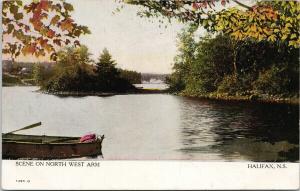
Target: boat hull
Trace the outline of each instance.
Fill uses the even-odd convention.
[[[4,138],[2,144],[2,159],[18,159],[22,158],[27,159],[59,159],[74,158],[90,156],[93,157],[100,155],[102,155],[102,145],[103,137],[93,142],[87,143],[80,143],[79,141],[80,137],[62,137],[40,136],[30,136],[26,135],[28,139],[24,139],[24,135],[19,136],[10,138],[11,139]],[[27,142],[23,140],[29,140],[32,142]],[[40,142],[36,141],[38,140],[43,140]],[[67,139],[69,141],[63,141]]]

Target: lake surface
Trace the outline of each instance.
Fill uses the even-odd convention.
[[[90,132],[95,132],[99,134],[106,134],[103,143],[103,159],[108,160],[118,159],[171,160],[184,160],[188,159],[206,161],[299,161],[299,111],[298,106],[262,104],[253,103],[231,102],[211,101],[187,98],[165,94],[133,95],[119,95],[108,97],[87,96],[83,97],[60,97],[34,92],[38,87],[3,87],[2,92],[2,132],[8,132],[36,122],[42,121],[43,125],[33,129],[19,132],[25,134],[72,136],[81,136]]]

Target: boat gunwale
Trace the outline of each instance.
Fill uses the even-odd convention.
[[[90,144],[101,143],[102,141],[102,139],[98,139],[98,140],[91,142],[85,142],[69,143],[64,142],[60,143],[58,143],[52,142],[54,143],[46,142],[42,143],[34,142],[28,142],[12,141],[7,141],[3,140],[2,143],[3,144],[8,143],[21,144],[25,145],[23,144],[34,145],[77,145]]]
[[[69,136],[71,137],[65,136],[55,136],[41,135],[33,135],[19,134],[10,133],[6,134],[7,133],[2,133],[2,138],[5,138],[6,135],[19,136],[35,137],[39,137],[44,138],[44,137],[55,138],[75,138],[73,139],[77,138],[80,139],[80,137],[75,137]]]
[[[5,134],[2,134],[2,144],[9,143],[20,144],[37,145],[80,145],[89,144],[102,143],[102,142],[104,138],[101,137],[104,135],[102,135],[94,141],[92,142],[79,142],[80,138],[81,137],[74,137],[60,136],[56,136],[38,135],[31,135],[15,134],[11,133],[13,134],[6,134],[9,135],[16,135],[17,137],[20,136],[40,138],[54,138],[61,139],[68,138],[73,139],[78,139],[78,142],[45,142],[31,142],[12,140],[5,140]],[[57,141],[59,141],[58,139]]]

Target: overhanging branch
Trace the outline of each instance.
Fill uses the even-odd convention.
[[[251,10],[253,8],[240,2],[236,0],[232,0],[232,1],[241,6],[247,9]]]

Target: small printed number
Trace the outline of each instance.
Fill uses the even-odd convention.
[[[30,180],[17,179],[16,182],[19,183],[30,183]]]

